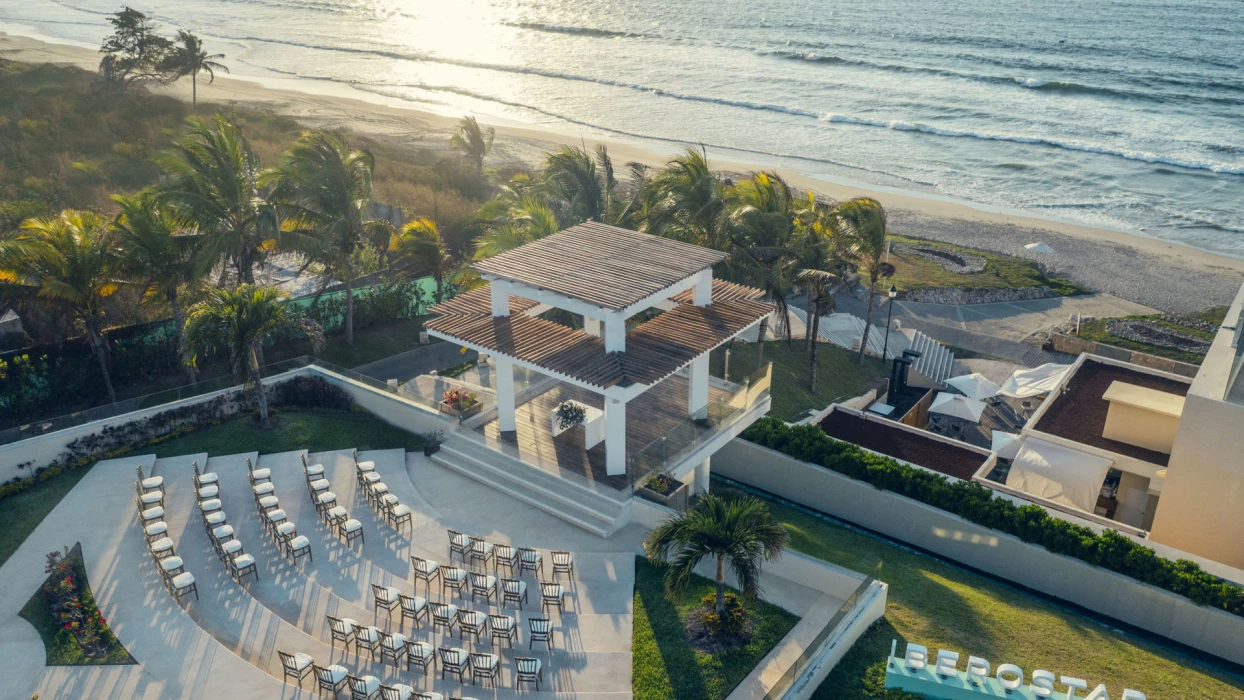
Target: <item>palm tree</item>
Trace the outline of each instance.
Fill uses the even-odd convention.
[[[720,250],[727,249],[728,230],[726,185],[711,171],[705,149],[698,150],[688,149],[684,154],[672,160],[649,181],[653,199],[649,232]]]
[[[406,224],[398,235],[391,240],[390,251],[393,256],[393,268],[400,273],[410,277],[429,275],[433,277],[436,286],[435,301],[439,303],[444,300],[444,279],[453,272],[454,262],[442,240],[437,223],[431,219],[424,217]]]
[[[836,213],[844,234],[849,241],[850,255],[857,265],[867,274],[869,281],[868,305],[862,339],[856,362],[863,365],[874,308],[874,304],[878,283],[894,273],[894,267],[883,260],[886,252],[888,237],[885,210],[877,200],[867,197],[859,197],[839,205]]]
[[[504,216],[498,220],[485,223],[483,232],[476,241],[475,259],[491,257],[560,231],[560,225],[554,212],[540,199],[531,195],[525,195],[518,203],[506,211]]]
[[[140,280],[146,298],[162,298],[169,303],[177,332],[179,349],[185,345],[185,316],[180,304],[179,289],[197,281],[205,272],[196,259],[196,249],[200,239],[181,222],[172,208],[158,202],[153,191],[145,190],[133,196],[115,195],[111,199],[119,205],[121,211],[112,224],[117,234],[122,266],[133,279]],[[191,383],[197,381],[193,368],[186,367]]]
[[[318,353],[326,343],[320,325],[303,314],[292,312],[280,300],[283,295],[277,288],[243,284],[234,289],[212,289],[207,298],[191,307],[186,320],[186,342],[182,349],[183,362],[194,368],[206,357],[227,351],[233,373],[243,378],[244,386],[255,391],[262,425],[267,426],[269,417],[267,401],[260,374],[256,348],[270,335],[279,331],[287,331],[306,336],[311,341],[314,352]]]
[[[178,30],[178,40],[180,45],[173,49],[170,59],[174,68],[179,76],[189,75],[192,79],[192,109],[197,111],[197,74],[206,73],[209,77],[209,84],[214,82],[215,71],[229,72],[228,68],[217,61],[224,58],[224,54],[208,54],[198,37],[184,30]]]
[[[73,314],[84,326],[88,342],[98,361],[110,402],[116,403],[116,395],[110,375],[110,354],[103,332],[106,300],[124,284],[119,274],[119,259],[113,233],[105,219],[92,212],[65,210],[58,217],[29,219],[22,224],[21,231],[4,247],[9,249],[0,262],[0,281],[33,289],[37,295]]]
[[[745,601],[755,601],[760,589],[759,578],[763,562],[777,560],[789,542],[789,533],[771,514],[766,504],[753,496],[726,498],[707,493],[687,512],[672,517],[652,531],[645,542],[645,550],[650,561],[658,565],[671,564],[665,575],[666,587],[677,595],[683,591],[695,568],[706,557],[716,558],[716,590],[715,612],[723,613],[725,600],[725,568],[727,561],[738,582]]]
[[[495,129],[490,127],[486,129],[482,129],[474,117],[467,116],[462,118],[448,142],[450,146],[463,152],[465,157],[475,164],[477,175],[482,173],[483,160],[491,150],[495,136]]]
[[[590,220],[615,225],[620,223],[628,216],[628,207],[617,195],[617,183],[612,162],[605,145],[597,146],[595,158],[584,150],[566,146],[547,156],[540,178],[540,187],[547,200],[559,210],[564,225],[572,225]]]
[[[345,284],[345,325],[346,345],[353,346],[354,279],[359,276],[357,249],[369,240],[385,240],[391,231],[390,223],[369,216],[375,160],[367,149],[350,149],[340,135],[324,132],[306,132],[283,155],[279,165],[260,174],[259,185],[273,187],[268,200],[277,205],[283,215],[282,229],[315,241],[315,245],[307,248],[324,267],[324,285],[334,278]]]

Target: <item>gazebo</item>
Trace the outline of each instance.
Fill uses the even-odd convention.
[[[497,414],[492,428],[504,439],[547,443],[555,437],[548,412],[566,397],[590,399],[603,412],[604,476],[626,476],[629,454],[656,439],[674,422],[707,418],[711,396],[730,393],[710,380],[708,353],[762,321],[773,309],[756,289],[712,278],[712,267],[726,258],[722,252],[590,221],[477,263],[473,267],[489,283],[431,308],[436,317],[425,324],[429,334],[492,356],[496,371]],[[573,389],[540,401],[540,395],[517,401],[513,374],[516,365],[552,377]],[[583,317],[582,331],[540,316],[555,308]],[[628,426],[628,405],[637,411]],[[579,449],[592,449],[590,436]]]

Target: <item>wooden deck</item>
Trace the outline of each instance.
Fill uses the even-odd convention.
[[[569,430],[554,438],[552,434],[550,412],[563,401],[572,399],[596,408],[603,408],[603,396],[560,382],[556,387],[529,400],[516,408],[517,431],[501,433],[496,418],[474,429],[490,439],[499,440],[507,447],[515,447],[524,462],[567,478],[585,479],[618,490],[629,489],[628,477],[624,475],[610,476],[606,474],[606,447],[604,441],[589,450],[584,451],[584,431],[581,427]],[[627,454],[629,458],[689,417],[688,404],[688,379],[675,375],[666,379],[627,404]],[[709,403],[729,393],[710,384]]]

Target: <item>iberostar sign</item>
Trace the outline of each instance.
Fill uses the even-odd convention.
[[[960,653],[938,648],[935,660],[930,659],[927,647],[908,642],[904,657],[896,657],[897,640],[893,640],[887,665],[885,686],[924,695],[936,700],[980,700],[984,698],[1005,698],[1011,700],[1112,700],[1104,683],[1090,690],[1088,680],[1063,675],[1057,676],[1049,670],[1036,670],[1026,677],[1023,668],[1011,663],[1000,664],[993,672],[989,660],[974,656],[968,656],[965,670],[959,670]],[[1117,700],[1146,700],[1146,696],[1140,691],[1125,689]]]

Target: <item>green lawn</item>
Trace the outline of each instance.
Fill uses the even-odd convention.
[[[772,408],[769,414],[788,421],[792,420],[808,409],[822,409],[836,401],[857,396],[865,392],[871,380],[885,375],[885,365],[879,358],[867,357],[863,366],[857,365],[854,353],[828,343],[819,343],[817,352],[818,380],[816,393],[809,391],[810,357],[804,353],[802,340],[796,339],[790,347],[783,341],[770,341],[765,344],[764,361],[773,363],[772,395]],[[730,359],[730,381],[743,381],[757,368],[757,349],[754,343],[735,342]],[[714,376],[722,376],[723,351],[714,351],[711,357],[710,370]]]
[[[1149,343],[1138,342],[1118,337],[1110,333],[1107,325],[1109,319],[1094,319],[1081,323],[1079,330],[1079,337],[1089,340],[1197,365],[1203,361],[1205,356]],[[1196,328],[1189,327],[1163,319],[1159,315],[1141,316],[1121,317],[1127,320],[1146,320],[1195,338],[1210,341],[1214,340],[1215,334]],[[1226,311],[1219,311],[1222,307],[1195,315],[1200,319],[1213,323],[1221,323]]]
[[[858,642],[813,696],[819,700],[874,700],[863,686],[864,671],[883,663],[891,638],[914,641],[933,649],[941,647],[1001,662],[1016,663],[1027,670],[1039,668],[1107,684],[1111,697],[1119,697],[1125,684],[1154,698],[1244,699],[1244,680],[1230,677],[1192,659],[1176,655],[1146,641],[1092,621],[977,574],[970,573],[864,533],[823,520],[804,511],[770,501],[771,513],[790,529],[793,549],[856,571],[872,575],[889,584],[886,622]],[[731,491],[723,482],[713,481],[713,491]]]
[[[899,236],[891,236],[894,245],[914,245],[981,257],[987,261],[984,272],[969,274],[959,274],[947,270],[932,260],[909,251],[893,251],[890,260],[897,270],[890,282],[903,292],[926,288],[956,287],[974,289],[1022,288],[1046,285],[1058,294],[1066,296],[1089,293],[1093,291],[1066,279],[1043,276],[1035,262],[1022,258],[923,239]]]
[[[240,417],[182,435],[137,451],[142,454],[155,454],[164,457],[205,452],[211,455],[225,455],[253,451],[273,453],[304,449],[312,452],[352,448],[359,450],[401,448],[411,451],[421,449],[424,441],[421,437],[392,426],[366,413],[333,411],[282,411],[276,428],[263,429],[254,424],[249,416]],[[29,489],[0,500],[0,566],[4,563],[55,506],[88,472],[90,468],[82,468],[39,483]]]
[[[101,657],[89,657],[85,655],[81,646],[71,633],[64,631],[52,612],[40,589],[36,591],[19,612],[19,616],[29,622],[40,633],[46,653],[46,664],[50,666],[58,665],[67,666],[133,664],[134,660],[109,629],[103,631],[100,638],[106,652]],[[75,546],[71,550],[69,557],[73,562],[72,575],[80,587],[80,599],[84,608],[95,610],[94,604],[80,548]]]
[[[752,608],[755,624],[752,637],[747,644],[710,655],[693,649],[685,642],[684,623],[687,614],[699,606],[700,598],[714,590],[714,582],[696,575],[680,600],[674,600],[666,595],[661,570],[639,556],[636,561],[636,575],[633,622],[633,666],[632,689],[635,700],[718,700],[725,697],[796,623],[798,618],[780,607],[760,601]]]

